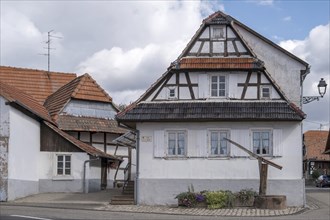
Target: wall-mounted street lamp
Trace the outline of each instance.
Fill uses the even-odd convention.
[[[306,104],[316,100],[319,101],[319,98],[323,98],[323,96],[324,96],[326,92],[327,84],[323,78],[321,78],[321,80],[319,82],[318,87],[318,91],[320,95],[321,96],[304,96],[303,99],[303,104]]]

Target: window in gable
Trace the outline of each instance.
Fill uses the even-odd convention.
[[[264,99],[270,99],[271,95],[271,88],[268,86],[263,86],[261,89],[261,98]]]
[[[175,87],[169,87],[168,90],[168,98],[171,99],[176,99],[177,97],[177,91],[176,93],[177,88]]]
[[[212,75],[211,78],[211,97],[226,97],[226,76],[224,75]]]
[[[227,38],[224,36],[226,36],[225,31],[225,27],[217,26],[215,27],[213,27],[212,30],[212,39],[223,39]]]

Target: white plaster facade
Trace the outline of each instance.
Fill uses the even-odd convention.
[[[273,156],[266,158],[284,167],[281,171],[270,166],[268,175],[270,184],[292,182],[296,184],[294,191],[291,187],[279,189],[274,189],[270,186],[268,194],[286,194],[288,205],[303,205],[303,194],[296,196],[297,191],[303,191],[302,170],[301,162],[302,158],[301,149],[301,140],[297,140],[301,132],[300,123],[280,122],[224,122],[192,123],[143,123],[137,124],[137,128],[140,132],[139,184],[140,188],[138,192],[139,204],[176,204],[175,195],[186,190],[192,183],[196,191],[201,190],[216,190],[220,189],[238,191],[244,187],[251,187],[258,191],[259,178],[258,161],[240,150],[235,145],[230,145],[230,154],[225,157],[216,157],[209,155],[208,130],[228,130],[231,136],[231,138],[251,150],[251,135],[250,131],[257,128],[266,128],[273,130],[273,145],[274,149]],[[171,157],[166,155],[166,130],[185,130],[187,133],[187,154],[183,157]],[[157,185],[150,188],[150,186],[157,183],[164,182],[160,185],[170,184],[170,187],[161,187]],[[150,140],[148,143],[141,140]],[[158,152],[161,147],[163,152]],[[173,187],[173,183],[178,184]],[[153,194],[158,196],[149,196]],[[159,136],[159,132],[163,137]]]

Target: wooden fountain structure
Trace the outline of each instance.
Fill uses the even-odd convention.
[[[281,170],[282,168],[283,167],[262,157],[252,152],[241,145],[227,138],[223,138],[226,140],[239,148],[248,154],[252,157],[256,158],[258,160],[259,170],[260,179],[259,190],[259,194],[255,199],[254,205],[256,208],[267,209],[285,209],[286,207],[286,196],[284,195],[266,195],[267,188],[267,184],[268,166],[269,165]]]

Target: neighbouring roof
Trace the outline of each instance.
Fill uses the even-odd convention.
[[[79,131],[100,132],[105,132],[119,134],[123,134],[128,131],[127,130],[118,126],[117,121],[108,119],[95,118],[89,117],[80,117],[65,115],[59,115],[58,120],[57,119],[58,126],[61,130],[70,131]]]
[[[330,154],[330,129],[329,129],[327,141],[324,153],[326,154]]]
[[[73,80],[67,84],[63,86],[54,93],[48,97],[44,104],[53,119],[57,120],[56,119],[58,115],[65,105],[72,99],[76,99],[112,103],[112,99],[95,81],[90,75],[86,74],[78,77]]]
[[[306,148],[306,152],[305,159],[314,160],[330,160],[329,155],[324,154],[324,151],[326,147],[328,139],[329,133],[329,131],[310,130],[304,133],[304,144]]]
[[[55,132],[77,147],[90,155],[95,157],[99,157],[122,161],[123,160],[119,157],[114,156],[103,152],[102,151],[79,140],[78,140],[72,136],[61,130],[55,126],[45,121],[44,123]]]
[[[76,78],[76,74],[72,73],[68,73],[50,72],[43,70],[30,69],[4,66],[0,66],[0,81],[4,82],[30,95],[41,104],[43,104],[47,97],[72,80]]]
[[[136,148],[136,133],[133,131],[128,131],[128,132],[113,140],[112,143],[116,144],[117,145],[129,147],[134,148]]]
[[[257,59],[253,58],[182,58],[179,62],[179,67],[178,65],[177,69],[198,69],[196,70],[205,69],[236,69],[234,70],[243,69],[262,69],[263,65],[263,63]]]
[[[9,103],[15,107],[19,107],[24,109],[42,119],[47,121],[52,122],[52,120],[49,115],[47,109],[33,98],[33,97],[18,89],[5,83],[0,80],[0,95],[7,99]]]
[[[293,105],[289,105],[285,102],[237,102],[233,101],[223,102],[214,102],[202,101],[200,102],[143,102],[130,106],[125,110],[119,113],[116,117],[119,122],[137,122],[182,121],[241,121],[245,120],[264,121],[277,121],[281,120],[290,121],[299,121],[303,120],[305,116],[302,112],[297,110]]]

